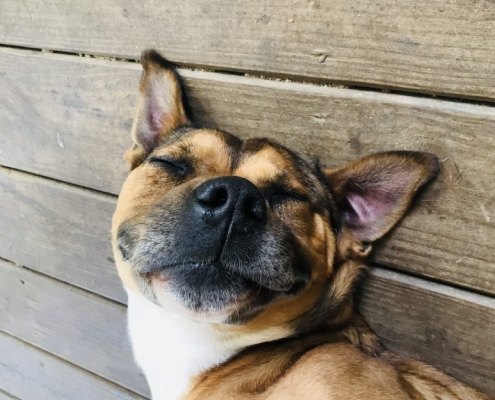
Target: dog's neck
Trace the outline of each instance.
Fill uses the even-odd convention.
[[[190,320],[157,305],[128,289],[128,317],[129,331],[136,361],[145,374],[152,393],[153,400],[178,400],[192,388],[194,378],[209,369],[222,363],[248,346],[280,338],[286,335],[287,331],[279,329],[272,329],[247,337],[241,337],[223,332],[216,328],[215,324]]]
[[[136,361],[145,374],[152,393],[153,400],[177,400],[189,390],[193,378],[204,371],[226,360],[239,350],[222,341],[209,324],[199,323],[187,320],[152,303],[140,295],[128,290],[128,315],[129,331]]]
[[[187,394],[197,382],[199,376],[237,354],[247,347],[266,342],[272,342],[294,334],[294,329],[287,326],[272,327],[242,335],[234,327],[228,329],[215,323],[195,321],[167,308],[159,306],[131,290],[127,290],[129,300],[128,315],[129,331],[136,361],[146,376],[154,400],[176,400]],[[308,334],[316,322],[326,322],[319,328],[332,334],[325,341],[344,341],[352,344],[371,356],[376,356],[381,350],[377,339],[359,315],[355,314],[352,296],[347,296],[364,265],[358,262],[346,261],[340,265],[332,281],[344,290],[337,291],[330,286],[324,301],[318,302],[299,322]],[[337,303],[338,310],[334,309]]]

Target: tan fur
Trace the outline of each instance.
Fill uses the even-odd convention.
[[[378,221],[368,238],[363,239],[364,233],[346,225],[336,234],[327,215],[316,212],[305,203],[290,203],[280,211],[268,211],[268,218],[278,218],[290,227],[300,246],[307,250],[311,276],[309,283],[298,295],[272,303],[247,323],[238,325],[218,324],[217,329],[227,336],[250,344],[254,335],[264,335],[264,343],[246,349],[228,361],[195,377],[191,383],[192,389],[183,400],[232,399],[260,400],[321,399],[343,400],[348,399],[417,399],[472,400],[489,398],[422,363],[404,359],[383,350],[376,337],[355,310],[353,294],[356,282],[365,268],[364,260],[373,248],[369,243],[384,235],[404,215],[418,189],[433,176],[436,167],[432,157],[418,153],[414,156],[384,153],[367,157],[339,168],[323,171],[336,197],[337,202],[341,202],[349,184],[361,185],[364,180],[372,181],[379,175],[398,175],[404,185],[392,212]],[[183,201],[184,196],[209,179],[222,176],[244,177],[260,188],[267,182],[283,176],[294,190],[307,194],[309,189],[297,172],[288,153],[274,145],[266,144],[258,150],[256,141],[245,141],[238,150],[237,165],[232,164],[232,152],[222,132],[203,129],[191,130],[188,134],[165,146],[160,144],[175,129],[189,123],[181,101],[181,86],[172,72],[146,54],[143,59],[144,72],[141,82],[141,99],[133,132],[134,144],[126,154],[132,170],[122,189],[112,228],[117,267],[124,286],[139,294],[139,289],[133,278],[130,265],[119,256],[115,244],[117,229],[124,221],[140,220],[164,198],[177,202]],[[195,169],[188,181],[179,185],[163,171],[144,161],[149,157],[181,157],[186,153]],[[154,145],[150,149],[146,115],[147,103],[157,92],[161,93],[160,105],[167,113],[161,117]]]
[[[249,368],[244,366],[238,370],[245,372],[241,375],[232,376],[230,387],[213,382],[207,384],[208,378],[187,396],[185,400],[208,399],[268,399],[272,400],[309,399],[329,399],[336,400],[359,399],[379,400],[388,399],[392,400],[409,399],[407,393],[401,386],[399,382],[399,375],[393,367],[379,359],[367,357],[361,352],[351,345],[343,343],[333,343],[319,346],[306,352],[296,361],[289,366],[285,359],[281,358],[272,364],[266,365],[263,369],[254,367],[258,382],[265,380],[265,375],[273,375],[273,371],[284,370],[284,374],[276,377],[271,376],[272,384],[260,393],[247,394],[243,385],[242,378],[244,374],[249,375]],[[358,385],[348,384],[357,378],[361,381]]]

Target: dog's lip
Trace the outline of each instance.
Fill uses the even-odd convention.
[[[183,261],[185,262],[180,262],[169,264],[164,264],[160,266],[150,266],[146,267],[141,270],[141,274],[145,275],[152,273],[160,273],[168,271],[173,272],[179,271],[182,269],[187,270],[187,269],[203,267],[210,267],[215,266],[224,267],[220,262],[216,261]]]
[[[180,272],[182,270],[185,272],[192,268],[211,267],[221,267],[238,279],[242,279],[246,286],[248,288],[252,291],[260,293],[264,291],[271,292],[276,292],[276,290],[271,289],[259,282],[256,282],[251,279],[231,270],[218,261],[191,261],[179,263],[167,264],[158,267],[148,268],[141,271],[141,275],[148,278],[152,278],[154,277],[166,281],[170,279],[172,273]]]

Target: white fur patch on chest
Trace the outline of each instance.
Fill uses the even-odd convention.
[[[219,321],[214,322],[215,319],[197,321],[173,311],[173,307],[161,307],[149,301],[141,295],[126,289],[128,296],[128,327],[136,362],[145,374],[152,393],[153,400],[178,400],[192,389],[192,379],[211,368],[222,363],[245,348],[257,344],[280,339],[288,336],[292,333],[291,328],[283,324],[243,334],[235,329],[227,330],[218,328]]]
[[[129,331],[136,361],[146,376],[154,400],[177,400],[191,389],[191,378],[224,361],[241,349],[233,343],[222,338],[218,332],[214,330],[211,324],[190,320],[156,305],[146,299],[140,295],[128,290],[128,319]]]

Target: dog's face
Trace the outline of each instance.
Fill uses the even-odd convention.
[[[438,162],[431,154],[398,152],[373,155],[340,168],[326,170],[272,141],[265,139],[241,140],[229,133],[192,127],[185,112],[180,82],[173,68],[155,52],[146,52],[142,59],[144,71],[141,83],[141,100],[133,130],[134,145],[126,155],[132,169],[122,189],[113,221],[113,244],[118,269],[125,286],[163,307],[170,308],[191,318],[227,325],[248,326],[253,329],[289,324],[332,297],[335,301],[349,293],[357,275],[359,261],[369,253],[370,243],[383,235],[402,217],[416,191],[437,172]]]
[[[243,141],[223,132],[190,128],[181,130],[179,134],[160,144],[141,165],[132,171],[122,191],[116,216],[116,244],[118,252],[131,270],[140,291],[158,304],[181,308],[190,315],[217,317],[223,320],[245,318],[280,300],[303,295],[306,291],[320,290],[329,273],[328,260],[334,259],[335,241],[331,220],[332,197],[314,169],[295,155],[277,144],[262,139]]]

